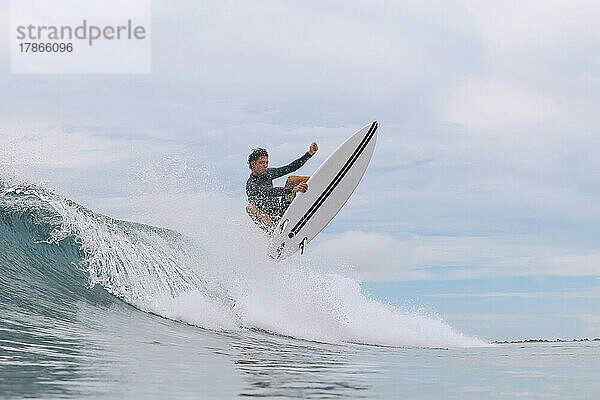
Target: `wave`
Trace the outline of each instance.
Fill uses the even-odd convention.
[[[186,215],[197,229],[190,234],[144,224],[118,220],[92,211],[37,185],[0,182],[0,282],[3,302],[51,314],[65,298],[84,300],[99,305],[119,299],[142,310],[212,330],[257,330],[309,340],[338,343],[347,342],[390,346],[455,347],[487,345],[482,341],[456,332],[439,318],[408,313],[369,298],[362,293],[360,281],[325,271],[314,263],[292,259],[276,263],[266,257],[264,240],[253,226],[219,214],[199,213],[197,201],[187,204],[182,200],[166,202],[168,209],[186,209]]]

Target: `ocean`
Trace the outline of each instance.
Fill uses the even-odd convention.
[[[0,186],[0,398],[162,398],[227,399],[252,397],[289,398],[437,399],[506,399],[523,398],[600,399],[600,342],[528,343],[496,344],[456,331],[439,316],[420,314],[374,300],[364,293],[358,280],[319,265],[319,260],[294,258],[278,263],[268,259],[260,232],[248,222],[215,216],[198,221],[192,218],[180,231],[116,219],[96,213],[39,185],[1,181]],[[175,210],[181,205],[165,202],[162,207]]]

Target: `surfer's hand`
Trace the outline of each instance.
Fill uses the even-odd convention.
[[[308,184],[304,183],[302,183],[297,185],[293,188],[293,192],[295,193],[300,192],[306,192],[308,189]]]
[[[318,150],[318,146],[316,142],[314,142],[310,145],[309,149],[309,153],[311,156],[315,154]]]

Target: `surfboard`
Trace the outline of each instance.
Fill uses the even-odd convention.
[[[323,230],[335,216],[348,200],[360,182],[370,162],[376,143],[378,123],[375,121],[355,133],[337,148],[319,167],[307,182],[309,188],[306,193],[298,193],[274,230],[268,246],[269,256],[274,259],[281,260],[299,251],[303,254],[307,248],[307,244]]]

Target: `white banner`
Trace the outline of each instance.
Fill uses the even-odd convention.
[[[151,73],[151,49],[150,38],[151,8],[150,0],[11,0],[11,73]]]

